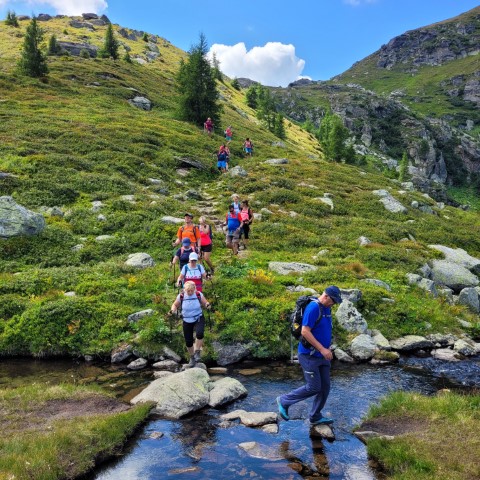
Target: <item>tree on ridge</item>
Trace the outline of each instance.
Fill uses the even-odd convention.
[[[43,30],[38,25],[35,15],[28,26],[27,26],[22,49],[21,57],[18,64],[20,71],[24,74],[33,77],[42,77],[48,74],[48,68],[45,57],[40,47],[43,37]]]
[[[103,46],[98,55],[103,58],[112,58],[116,60],[120,57],[118,52],[119,48],[119,43],[116,39],[114,35],[113,28],[111,23],[109,23],[106,32],[105,37],[105,41]]]

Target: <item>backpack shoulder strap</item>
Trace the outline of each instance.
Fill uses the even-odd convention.
[[[200,292],[197,291],[196,294],[198,300],[201,304],[201,296]]]
[[[181,294],[180,292],[180,302],[181,306],[183,303],[184,295],[183,291]]]

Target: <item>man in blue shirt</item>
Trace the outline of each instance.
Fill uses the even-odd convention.
[[[332,329],[331,306],[342,302],[340,289],[336,286],[328,286],[318,300],[309,303],[305,309],[302,321],[302,339],[298,347],[298,358],[303,371],[306,384],[286,394],[280,396],[276,399],[280,415],[285,420],[289,420],[288,408],[294,404],[310,397],[314,397],[310,415],[310,425],[333,424],[333,419],[322,416],[322,410],[328,397],[330,389],[330,362],[334,356],[330,348],[332,336]]]

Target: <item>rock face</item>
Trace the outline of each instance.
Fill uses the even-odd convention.
[[[70,42],[61,41],[57,42],[60,49],[65,51],[69,53],[70,55],[75,56],[81,56],[82,49],[88,51],[89,55],[94,58],[97,57],[98,51],[98,47],[87,43],[78,43]]]
[[[45,227],[45,220],[43,216],[33,212],[18,204],[9,196],[0,197],[0,238],[9,238],[17,236],[29,236],[41,234]]]
[[[292,262],[269,262],[269,269],[281,275],[287,275],[291,273],[303,273],[316,270],[317,268],[316,266],[304,263]]]
[[[367,323],[363,317],[360,313],[350,301],[344,300],[340,305],[336,313],[337,320],[342,327],[349,332],[365,333],[368,327]]]

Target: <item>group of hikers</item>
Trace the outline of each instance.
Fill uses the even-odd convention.
[[[223,173],[228,172],[230,159],[231,154],[229,146],[233,138],[233,130],[232,126],[228,126],[224,131],[225,142],[221,144],[217,152],[215,153],[217,161],[217,167],[220,172]],[[248,136],[243,143],[243,150],[246,156],[253,156],[253,143]],[[204,122],[204,130],[208,136],[212,135],[214,129],[214,125],[210,117]]]
[[[280,417],[288,422],[290,406],[314,396],[309,416],[310,426],[331,424],[334,420],[323,415],[322,410],[327,400],[330,390],[330,367],[333,354],[331,349],[332,337],[332,324],[331,307],[342,302],[341,291],[337,286],[331,285],[326,288],[319,297],[310,297],[309,302],[301,313],[301,335],[298,347],[298,360],[302,368],[306,384],[278,397],[276,401]],[[193,223],[193,215],[185,212],[185,224],[179,228],[173,246],[181,245],[171,262],[171,267],[180,262],[180,273],[176,281],[178,287],[183,286],[183,291],[178,294],[171,307],[169,314],[174,314],[181,309],[183,321],[183,332],[186,346],[190,358],[186,368],[191,368],[200,363],[205,329],[205,318],[201,307],[210,309],[211,305],[202,293],[203,283],[206,278],[213,275],[214,269],[211,259],[212,247],[212,227],[206,223],[205,217],[200,217],[198,226]],[[238,254],[240,241],[243,236],[243,247],[247,249],[250,227],[253,220],[253,214],[247,199],[240,202],[238,195],[233,195],[225,217],[226,237],[226,246],[232,250],[234,255]],[[226,142],[220,147],[217,157],[217,165],[220,171],[227,171],[230,152],[228,147],[233,137],[232,127],[225,130]],[[252,155],[253,145],[248,137],[243,145],[246,155]],[[209,117],[203,126],[209,137],[212,133],[214,125]],[[203,265],[198,262],[201,258],[210,270],[208,275]]]

